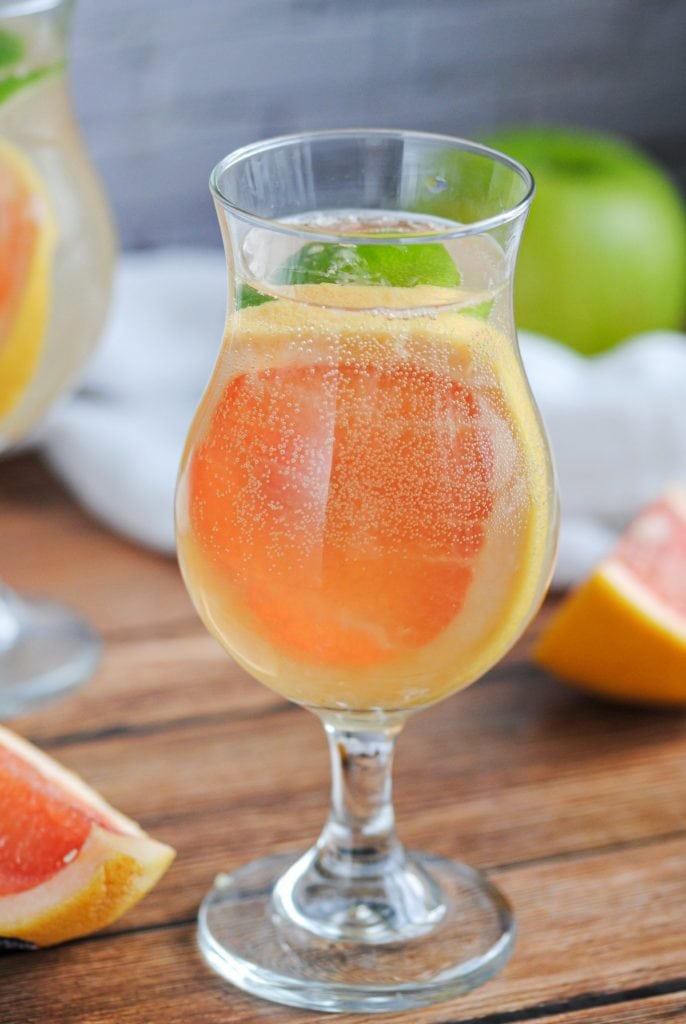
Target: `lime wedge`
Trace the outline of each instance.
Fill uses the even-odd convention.
[[[438,243],[373,245],[369,244],[349,245],[313,242],[305,245],[279,267],[272,279],[272,283],[280,285],[323,284],[355,284],[410,288],[421,285],[432,285],[438,287],[457,287],[460,282],[460,274],[444,246]],[[238,309],[269,301],[269,297],[246,285],[239,292]]]
[[[258,290],[249,285],[244,285],[239,287],[237,302],[238,309],[254,306],[258,306],[266,302],[272,301],[272,297],[259,292]]]
[[[4,102],[21,90],[37,83],[50,76],[63,70],[65,61],[58,61],[53,64],[33,69],[27,72],[10,74],[0,80],[0,104]]]
[[[4,30],[0,30],[0,67],[2,68],[16,64],[24,57],[25,49],[25,45],[22,37],[14,33]]]
[[[493,306],[494,300],[492,299],[486,299],[472,306],[469,306],[461,309],[461,313],[464,315],[483,320],[487,319]]]
[[[432,285],[440,287],[457,287],[460,282],[460,275],[445,247],[438,243],[415,244],[347,245],[313,242],[305,245],[295,254],[284,262],[275,275],[274,283],[281,284],[355,283],[396,287],[413,287],[419,285]]]

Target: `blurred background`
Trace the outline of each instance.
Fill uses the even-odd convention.
[[[602,128],[634,139],[661,161],[686,193],[686,86],[683,74],[686,43],[686,0],[422,0],[163,0],[79,0],[76,9],[71,62],[75,105],[91,152],[106,182],[124,248],[142,248],[168,244],[220,244],[206,184],[211,166],[234,147],[271,135],[303,129],[363,126],[402,127],[472,136],[511,124],[548,123]]]
[[[60,61],[44,79],[23,78],[16,40],[5,36],[5,99],[0,94],[0,135],[34,163],[8,162],[36,200],[44,188],[60,228],[54,303],[43,287],[40,314],[50,318],[44,345],[38,312],[33,346],[6,346],[4,379],[20,381],[0,412],[0,438],[22,439],[58,394],[79,377],[82,387],[43,421],[38,442],[53,467],[80,501],[114,530],[168,553],[174,550],[172,498],[182,444],[216,356],[225,316],[226,270],[207,182],[212,166],[237,147],[285,132],[342,127],[396,127],[487,139],[530,166],[539,184],[517,263],[515,306],[524,362],[557,458],[563,516],[556,584],[576,583],[612,548],[622,527],[673,480],[686,480],[686,89],[686,0],[302,0],[76,0],[68,64],[75,113],[114,210],[122,256],[113,268],[111,237],[103,204],[74,146],[49,97],[61,95]],[[603,137],[560,143],[552,126],[608,133],[642,147],[655,165]],[[45,37],[39,25],[59,3],[37,3],[31,47]],[[504,130],[548,125],[525,147]],[[51,244],[46,220],[42,235],[46,254]],[[1,3],[9,17],[18,5]]]

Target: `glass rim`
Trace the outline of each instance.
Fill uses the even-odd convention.
[[[7,2],[0,1],[0,19],[7,17],[18,17],[24,15],[30,15],[47,11],[65,5],[70,0],[7,0]]]
[[[375,238],[369,234],[364,236],[365,244],[382,245],[396,242],[422,244],[429,238],[433,241],[444,242],[483,233],[513,221],[528,210],[535,192],[535,182],[532,174],[522,163],[492,147],[462,137],[436,133],[398,129],[350,128],[346,129],[317,130],[285,134],[269,138],[235,149],[217,163],[210,174],[209,184],[211,193],[216,201],[238,219],[260,228],[314,241],[353,245],[360,243],[360,235],[336,234],[304,225],[294,225],[282,220],[262,216],[246,210],[223,193],[219,183],[222,174],[230,168],[258,154],[281,148],[291,147],[311,139],[320,140],[360,137],[372,137],[401,140],[406,139],[440,143],[449,146],[454,150],[468,152],[486,157],[510,169],[522,180],[525,191],[521,200],[501,212],[467,224],[456,224],[455,229],[431,231],[424,233],[399,233],[391,238]]]

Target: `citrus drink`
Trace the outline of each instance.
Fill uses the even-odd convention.
[[[477,678],[509,648],[541,596],[553,517],[551,474],[544,441],[511,339],[497,327],[498,295],[490,296],[491,321],[472,314],[484,297],[461,288],[320,283],[274,288],[268,302],[239,309],[230,317],[222,354],[191,431],[178,491],[178,544],[185,581],[205,623],[231,654],[254,675],[291,699],[313,706],[355,711],[402,709],[432,703]]]
[[[224,978],[257,995],[300,1008],[360,1012],[415,1008],[463,993],[493,975],[509,957],[515,929],[507,899],[474,871],[452,860],[405,851],[394,830],[390,775],[394,744],[407,716],[474,681],[505,652],[533,615],[551,572],[555,532],[554,482],[546,442],[518,356],[512,312],[512,284],[518,241],[534,188],[529,172],[507,157],[465,140],[391,130],[349,130],[286,136],[239,149],[215,166],[210,181],[225,244],[229,284],[228,326],[217,364],[190,430],[177,489],[177,541],[185,583],[207,627],[249,674],[318,714],[327,734],[332,767],[331,810],[317,843],[302,855],[265,856],[219,879],[200,906],[197,942],[208,964]]]

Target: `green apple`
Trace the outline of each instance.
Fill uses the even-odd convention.
[[[682,200],[662,169],[630,144],[600,133],[542,128],[513,130],[489,136],[487,143],[523,163],[535,175],[536,191],[520,250],[515,286],[515,309],[518,326],[551,336],[588,355],[601,352],[639,331],[662,328],[683,328],[686,311],[686,210]]]

